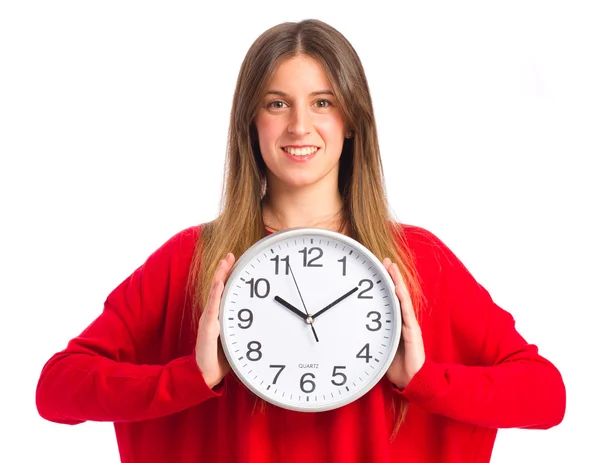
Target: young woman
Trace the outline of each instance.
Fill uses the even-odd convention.
[[[74,424],[89,420],[114,422],[122,462],[379,462],[488,462],[498,427],[549,428],[561,422],[565,411],[565,390],[560,373],[516,332],[511,315],[497,306],[451,251],[437,237],[422,228],[394,223],[388,211],[372,105],[364,70],[352,46],[338,31],[320,21],[281,24],[264,32],[250,48],[239,72],[231,115],[222,213],[212,222],[184,230],[169,240],[108,296],[102,315],[44,366],[37,389],[37,406],[42,418],[61,423]],[[219,343],[219,303],[233,260],[269,232],[300,226],[321,227],[349,235],[369,248],[383,263],[393,279],[402,308],[403,324],[400,348],[386,376],[363,397],[343,407],[326,412],[302,413],[275,407],[257,398],[231,373]]]

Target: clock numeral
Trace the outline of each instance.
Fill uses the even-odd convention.
[[[307,393],[311,393],[315,390],[316,386],[316,384],[310,379],[305,379],[307,376],[313,378],[311,379],[315,379],[315,375],[312,373],[306,373],[301,377],[300,382],[300,387],[303,392]]]
[[[306,247],[298,252],[303,254],[303,267],[323,267],[323,264],[315,264],[314,262],[319,259],[323,256],[323,250],[319,247],[312,247],[308,251]],[[311,255],[313,251],[317,251],[318,255],[307,262],[308,256],[310,253]]]
[[[279,254],[277,256],[269,260],[275,262],[275,275],[279,275],[279,262],[280,260],[284,262],[286,262],[285,273],[287,276],[289,273],[289,256],[280,259],[280,258]]]
[[[244,283],[250,285],[250,296],[252,299],[255,295],[259,298],[265,298],[269,295],[270,291],[270,284],[268,280],[264,278],[260,278],[256,280],[253,278]],[[259,285],[262,281],[264,284],[264,290],[261,295],[261,293]]]
[[[261,343],[257,341],[250,341],[247,345],[248,351],[246,354],[246,358],[251,361],[257,361],[261,359],[262,357],[262,353],[260,350],[262,347]],[[253,345],[255,346],[257,347],[253,347]]]
[[[374,285],[371,279],[364,279],[360,281],[358,285],[360,286],[364,283],[366,283],[368,287],[362,291],[358,294],[358,298],[367,299],[373,299],[373,296],[364,296],[363,294],[369,291],[373,288]]]
[[[338,386],[342,386],[346,383],[347,379],[346,375],[343,373],[336,370],[341,369],[346,369],[346,366],[334,366],[333,370],[332,377],[340,377],[341,382],[337,382],[332,379],[331,381],[334,385]]]
[[[342,264],[342,272],[343,276],[346,276],[346,256],[342,257],[344,258],[338,260],[338,262],[341,262]]]
[[[244,308],[238,312],[238,319],[242,322],[237,325],[242,329],[247,329],[252,325],[253,321],[253,314],[251,310],[249,309]],[[242,314],[249,314],[246,316],[242,316]],[[242,323],[248,323],[246,325],[242,325]]]
[[[382,326],[381,319],[381,313],[374,311],[372,311],[367,314],[367,318],[369,318],[373,315],[375,315],[375,319],[370,321],[376,324],[376,325],[373,329],[369,324],[365,325],[368,330],[371,331],[376,331],[380,330]]]
[[[364,358],[367,364],[368,362],[369,364],[369,360],[374,357],[369,354],[370,349],[370,345],[368,342],[359,352],[356,356],[356,358]]]
[[[287,366],[283,365],[269,365],[270,368],[279,368],[279,371],[276,373],[274,378],[272,384],[276,384],[279,376],[285,368]]]

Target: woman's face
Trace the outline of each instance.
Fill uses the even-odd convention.
[[[333,89],[322,66],[314,59],[305,55],[300,55],[283,61],[276,71],[256,116],[255,120],[261,153],[268,170],[267,176],[269,188],[288,189],[304,188],[315,185],[337,188],[339,162],[345,137],[345,124],[339,107],[333,93]]]

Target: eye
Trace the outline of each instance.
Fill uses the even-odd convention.
[[[326,99],[320,99],[316,101],[316,106],[319,108],[326,108],[332,106],[332,102]]]
[[[286,107],[287,106],[286,103],[280,100],[275,100],[268,103],[267,106],[268,109],[282,109]]]

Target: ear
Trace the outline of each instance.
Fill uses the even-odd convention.
[[[349,130],[348,130],[345,135],[346,140],[347,139],[351,139],[354,136],[353,131]]]

